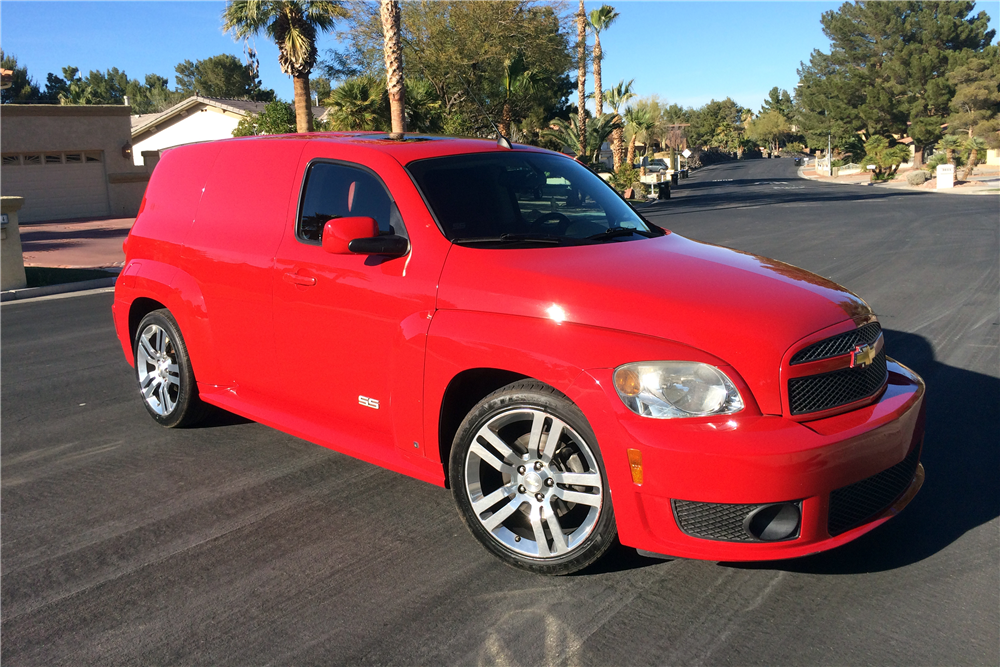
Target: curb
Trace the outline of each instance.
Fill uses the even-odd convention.
[[[819,183],[829,183],[837,185],[849,186],[872,187],[918,193],[962,195],[997,195],[991,190],[995,189],[993,185],[975,186],[968,188],[927,189],[911,186],[903,181],[896,183],[889,182],[881,183],[860,182],[856,183],[831,181],[825,181],[803,175],[805,166],[800,166],[797,171],[798,178]]]
[[[111,277],[77,282],[3,291],[0,295],[0,301],[5,302],[29,299],[38,297],[110,287],[115,285],[117,277]]]

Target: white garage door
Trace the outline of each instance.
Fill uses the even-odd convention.
[[[24,196],[24,204],[19,213],[19,220],[23,222],[90,217],[109,216],[109,200],[102,151],[87,151],[81,152],[31,154],[3,154],[0,176],[0,187],[4,196]]]

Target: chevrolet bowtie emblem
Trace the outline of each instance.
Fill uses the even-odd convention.
[[[853,368],[857,366],[864,368],[872,363],[876,355],[875,349],[871,346],[866,344],[857,346],[852,352],[850,368]]]

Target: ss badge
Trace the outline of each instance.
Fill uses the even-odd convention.
[[[358,400],[359,404],[363,406],[369,407],[375,409],[379,409],[379,401],[375,399],[359,395]]]

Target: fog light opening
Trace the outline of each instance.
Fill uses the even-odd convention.
[[[799,530],[801,514],[797,503],[777,503],[759,507],[749,514],[743,523],[744,530],[756,540],[765,541],[777,541],[784,540],[797,535]]]

